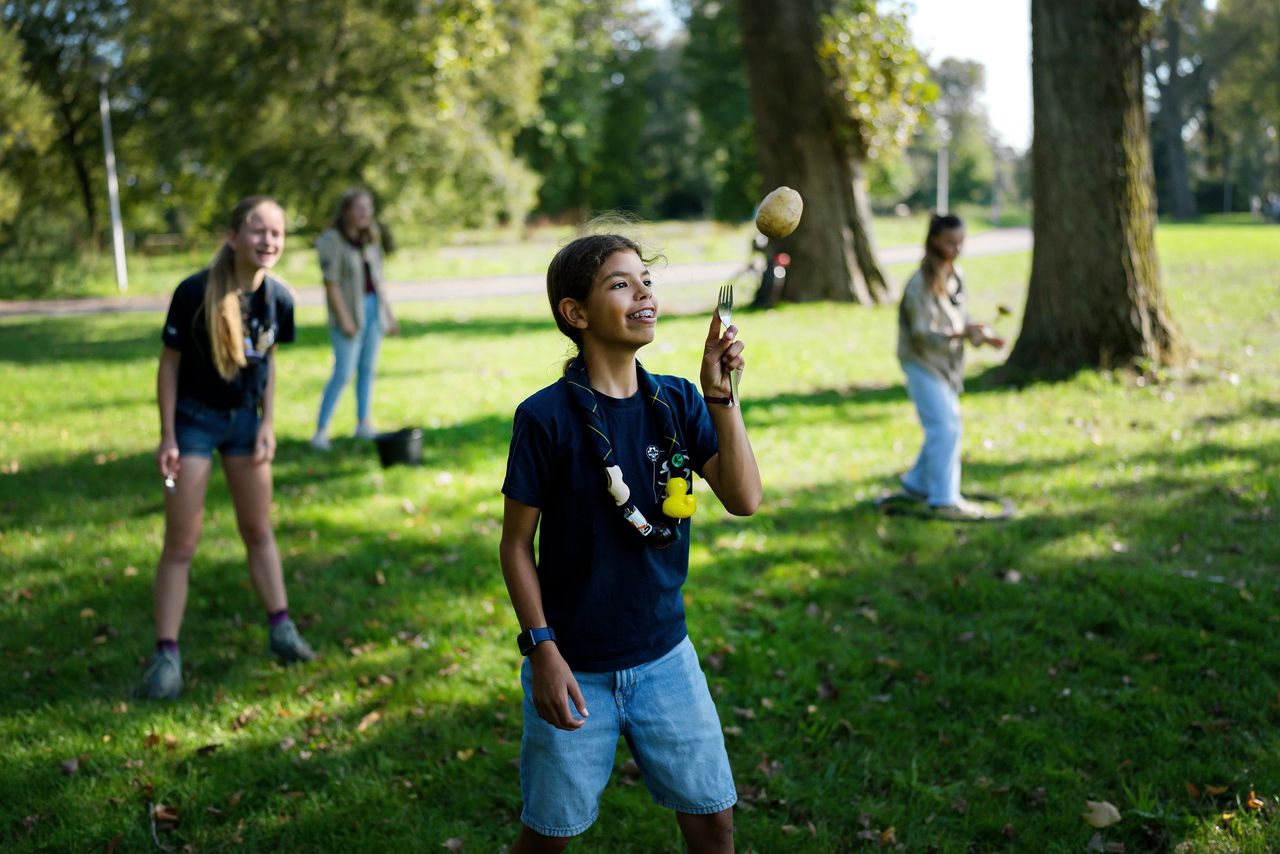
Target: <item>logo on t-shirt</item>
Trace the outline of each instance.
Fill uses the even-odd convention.
[[[646,449],[646,455],[651,462],[657,462],[660,455],[660,449],[655,445],[650,444]]]

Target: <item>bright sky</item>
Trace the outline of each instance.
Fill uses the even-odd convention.
[[[910,26],[917,46],[933,65],[947,57],[979,61],[986,69],[984,101],[996,133],[1004,142],[1020,150],[1029,148],[1032,131],[1030,64],[1030,0],[914,0],[915,11],[910,15]]]

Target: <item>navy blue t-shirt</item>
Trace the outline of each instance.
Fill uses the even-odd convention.
[[[268,276],[255,291],[241,295],[242,328],[245,334],[244,345],[247,365],[229,381],[222,378],[213,362],[204,305],[204,296],[210,271],[205,269],[184,280],[174,291],[161,337],[165,345],[181,352],[178,381],[178,396],[194,399],[216,409],[231,410],[257,404],[263,396],[269,373],[269,360],[272,345],[295,341],[294,306],[288,287]]]
[[[604,469],[567,382],[563,378],[525,400],[516,410],[503,494],[540,510],[537,569],[546,620],[557,636],[557,647],[572,669],[597,672],[625,669],[656,659],[676,646],[687,634],[681,589],[688,572],[690,519],[678,520],[680,538],[665,549],[653,549],[626,521],[606,489]],[[632,500],[649,521],[675,524],[661,513],[662,496],[668,476],[661,426],[651,404],[639,393],[625,400],[595,395]],[[704,400],[691,383],[675,376],[654,375],[673,413],[685,454],[697,474],[718,451],[718,439]]]

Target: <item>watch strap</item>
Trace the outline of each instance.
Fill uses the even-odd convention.
[[[548,626],[525,629],[517,637],[517,644],[522,655],[528,655],[540,643],[548,641],[554,641],[556,637],[554,631]]]

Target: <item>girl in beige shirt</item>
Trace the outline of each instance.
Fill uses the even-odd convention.
[[[907,283],[900,306],[897,354],[905,374],[909,395],[914,402],[925,434],[922,448],[912,469],[900,478],[908,497],[926,501],[935,514],[945,518],[970,519],[983,517],[982,508],[964,499],[960,490],[961,421],[958,395],[963,389],[964,342],[1001,348],[1006,343],[987,326],[974,323],[968,314],[962,277],[955,264],[965,237],[963,221],[955,215],[932,215],[920,268]]]

